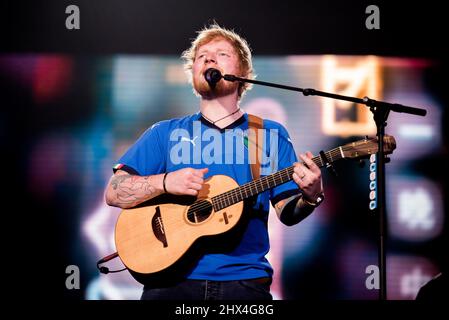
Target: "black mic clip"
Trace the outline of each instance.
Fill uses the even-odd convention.
[[[228,81],[233,82],[238,80],[236,76],[229,74],[225,74],[223,77],[224,80]]]

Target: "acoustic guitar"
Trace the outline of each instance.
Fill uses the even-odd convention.
[[[240,186],[230,177],[223,175],[215,175],[206,179],[197,197],[162,195],[131,209],[125,209],[121,213],[116,224],[115,235],[115,241],[118,254],[124,264],[131,272],[146,275],[153,275],[173,265],[180,260],[198,239],[225,233],[235,227],[241,219],[243,214],[244,200],[282,184],[292,180],[293,165],[275,173],[252,181]],[[332,149],[313,158],[314,163],[321,168],[339,159],[351,159],[366,158],[378,151],[377,138],[367,138]],[[385,154],[391,154],[396,147],[396,142],[393,136],[384,136],[384,148]]]

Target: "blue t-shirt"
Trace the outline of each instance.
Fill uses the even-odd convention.
[[[141,136],[118,161],[114,168],[124,170],[131,174],[152,175],[175,171],[183,168],[190,167],[198,169],[208,167],[208,172],[204,178],[219,174],[232,177],[240,186],[252,180],[247,141],[248,117],[246,113],[228,127],[221,129],[208,122],[198,113],[184,117],[158,122],[144,132]],[[237,280],[271,276],[273,272],[271,265],[265,257],[269,250],[269,243],[267,225],[270,199],[273,205],[278,201],[301,192],[295,182],[290,181],[259,194],[256,201],[248,209],[253,211],[243,233],[241,240],[229,253],[209,253],[202,256],[196,265],[186,277],[190,279],[225,280]],[[261,163],[261,176],[268,175],[290,166],[297,160],[288,132],[281,124],[270,120],[263,120],[264,142]]]

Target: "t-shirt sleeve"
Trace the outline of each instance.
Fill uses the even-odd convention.
[[[278,151],[278,167],[276,171],[278,171],[293,165],[293,163],[298,161],[291,140],[287,131],[283,126],[279,124],[278,135],[278,146],[277,150],[270,150],[270,153]],[[299,194],[301,191],[296,183],[292,180],[273,188],[270,191],[270,199],[273,206],[279,201],[288,197]]]
[[[140,176],[159,174],[165,172],[166,166],[166,144],[162,143],[163,139],[162,137],[165,124],[161,123],[157,123],[143,133],[139,138],[119,159],[113,168],[114,174],[118,169],[123,170],[131,174],[142,175]]]

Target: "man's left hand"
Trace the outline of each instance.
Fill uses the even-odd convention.
[[[311,152],[306,152],[306,154],[300,154],[299,157],[305,164],[298,162],[294,163],[294,168],[293,179],[295,182],[301,189],[306,200],[314,203],[319,195],[322,194],[323,190],[321,175],[321,171],[319,167],[312,161],[313,155]]]

